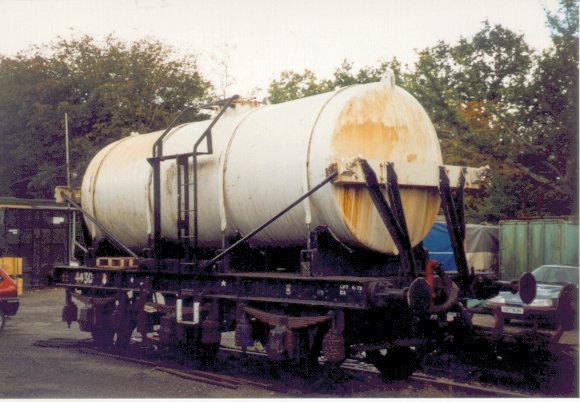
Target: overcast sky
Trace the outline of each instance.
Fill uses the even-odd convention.
[[[557,0],[348,0],[131,0],[0,0],[0,55],[11,56],[30,46],[50,43],[59,36],[70,38],[72,34],[88,34],[100,39],[111,33],[124,40],[130,41],[149,36],[170,44],[180,51],[197,56],[202,74],[219,87],[219,70],[217,60],[226,61],[236,82],[227,89],[228,94],[251,95],[255,88],[267,89],[268,83],[286,69],[301,72],[306,68],[313,70],[319,78],[329,78],[345,58],[353,62],[356,68],[376,64],[378,60],[389,60],[395,56],[404,63],[412,64],[416,59],[415,51],[434,45],[440,40],[453,44],[461,37],[469,38],[481,29],[484,20],[499,24],[525,37],[526,43],[538,49],[550,46],[549,32],[545,25],[545,9],[555,11],[559,8]]]

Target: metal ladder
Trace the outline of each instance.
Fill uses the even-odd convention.
[[[192,259],[190,241],[193,236],[190,235],[190,213],[192,212],[197,215],[193,208],[189,208],[191,200],[190,199],[190,187],[195,184],[190,177],[189,170],[189,155],[181,155],[176,159],[177,169],[177,232],[178,240],[186,253],[188,259]]]
[[[198,263],[198,196],[197,173],[197,159],[199,155],[213,155],[213,146],[211,130],[224,113],[238,97],[237,95],[223,100],[198,107],[189,107],[183,110],[171,123],[153,145],[153,156],[147,159],[153,168],[153,192],[154,226],[153,249],[157,268],[161,270],[161,215],[162,211],[161,198],[161,174],[160,167],[162,161],[175,159],[177,170],[177,228],[178,240],[185,251],[189,263],[183,263],[179,265],[190,265],[197,269]],[[172,155],[163,155],[163,143],[169,133],[186,114],[193,110],[207,109],[214,106],[221,106],[220,110],[196,142],[191,152]],[[206,145],[206,150],[202,151],[197,150],[204,141]],[[190,217],[193,212],[193,233],[191,233]],[[190,179],[189,171],[191,157],[193,174]],[[193,188],[193,197],[189,196]]]

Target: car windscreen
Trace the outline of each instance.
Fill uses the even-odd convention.
[[[541,266],[532,272],[538,283],[558,284],[562,284],[571,283],[578,286],[579,278],[579,269],[576,267],[552,266]]]

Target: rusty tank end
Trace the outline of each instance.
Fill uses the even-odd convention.
[[[365,159],[385,161],[414,163],[427,162],[442,164],[441,150],[433,125],[424,110],[412,96],[387,81],[352,98],[346,103],[337,120],[331,145],[333,153],[338,158],[362,155]],[[357,241],[366,246],[375,250],[390,253],[396,253],[393,243],[372,202],[368,192],[363,188],[339,186],[333,188],[336,201],[348,228]],[[440,198],[436,190],[406,188],[400,190],[409,232],[414,247],[426,236],[434,221],[440,207]]]

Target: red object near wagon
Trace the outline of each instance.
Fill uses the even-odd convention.
[[[4,270],[0,268],[0,332],[3,330],[6,322],[6,317],[15,315],[19,307],[19,301],[17,288],[17,284]]]

